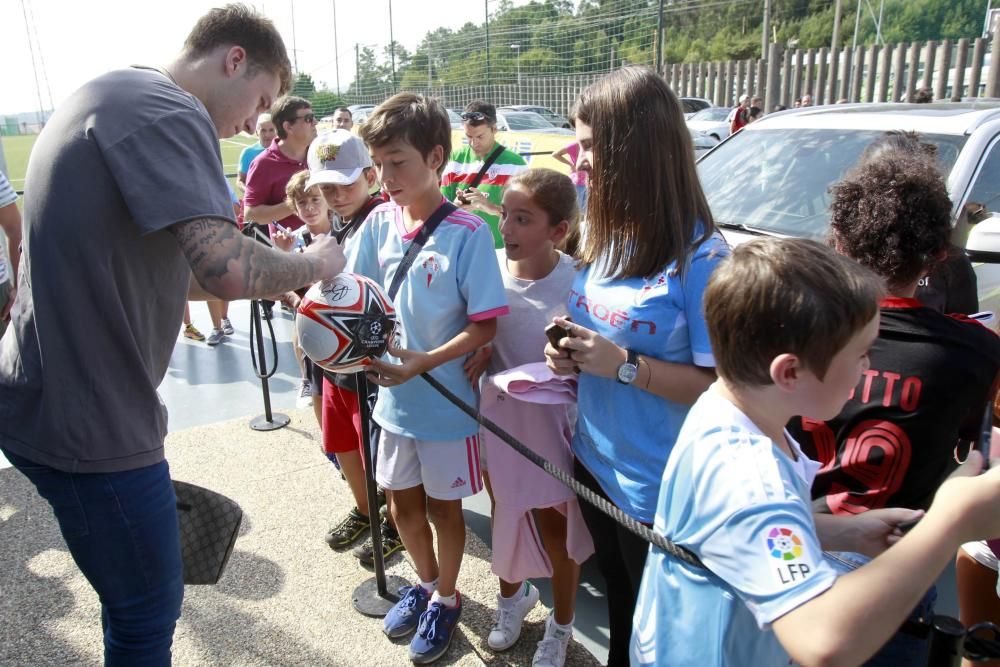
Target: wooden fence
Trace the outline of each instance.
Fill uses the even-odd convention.
[[[756,95],[765,99],[765,110],[771,110],[777,105],[792,106],[795,100],[809,93],[816,105],[840,102],[897,102],[910,100],[918,89],[928,89],[935,100],[958,101],[965,98],[1000,97],[1000,67],[990,67],[994,54],[1000,54],[1000,30],[990,40],[982,38],[846,47],[832,51],[828,48],[786,50],[779,44],[770,44],[768,58],[736,61],[665,64],[663,76],[678,95],[707,98],[716,106],[733,106],[742,94]],[[497,105],[528,104],[548,107],[566,115],[580,91],[604,73],[553,76],[525,76],[519,84],[418,87],[411,90],[441,98],[447,107],[461,108],[474,99],[486,99]],[[372,94],[348,97],[349,102],[378,104],[392,94],[389,89]]]

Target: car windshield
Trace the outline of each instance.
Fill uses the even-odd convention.
[[[725,107],[709,107],[695,113],[689,120],[711,121],[715,122],[724,121],[732,109]]]
[[[865,148],[885,133],[879,130],[818,129],[782,129],[743,132],[719,146],[698,163],[701,182],[714,218],[721,226],[734,225],[776,234],[821,239],[825,237],[829,220],[830,187],[856,162]],[[921,134],[921,140],[937,145],[939,165],[945,175],[949,173],[966,139],[964,136]]]
[[[503,115],[511,131],[518,131],[538,129],[551,129],[553,125],[537,114],[528,112],[510,112]]]

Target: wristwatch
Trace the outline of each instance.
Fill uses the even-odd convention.
[[[638,353],[632,350],[626,350],[627,355],[626,361],[617,368],[617,379],[619,383],[629,385],[634,381],[638,374]]]

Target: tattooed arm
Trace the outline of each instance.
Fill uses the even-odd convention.
[[[203,218],[174,224],[169,229],[176,238],[192,269],[194,280],[214,298],[229,300],[270,296],[299,288],[320,280],[331,278],[343,270],[345,260],[342,249],[331,235],[317,240],[302,254],[275,251],[243,235],[232,222],[213,218]],[[192,284],[192,293],[198,293]]]

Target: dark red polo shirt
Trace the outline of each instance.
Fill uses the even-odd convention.
[[[279,140],[276,138],[269,147],[253,161],[247,175],[244,200],[244,207],[280,204],[285,198],[285,187],[292,176],[300,171],[309,169],[306,162],[291,159],[279,149]],[[277,221],[287,229],[294,230],[304,225],[303,221],[295,215],[291,215]],[[274,230],[272,225],[272,235]]]

